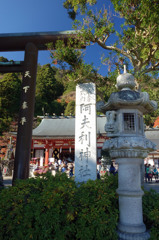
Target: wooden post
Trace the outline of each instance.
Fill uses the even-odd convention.
[[[46,148],[45,151],[45,166],[48,166],[49,160],[49,148]]]
[[[23,75],[22,90],[20,108],[18,126],[18,127],[16,150],[14,168],[13,182],[17,179],[25,179],[29,177],[29,167],[31,151],[32,131],[33,120],[34,114],[35,90],[36,86],[36,78],[37,66],[38,50],[36,46],[32,43],[27,43],[25,50],[25,54],[24,69]]]

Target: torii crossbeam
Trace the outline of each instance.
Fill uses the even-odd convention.
[[[29,167],[31,146],[32,134],[32,129],[34,113],[35,92],[36,84],[37,61],[38,57],[38,50],[48,50],[48,44],[51,43],[51,45],[49,45],[49,49],[55,50],[57,40],[63,40],[66,46],[70,37],[75,39],[77,35],[77,31],[65,31],[59,32],[49,32],[27,33],[1,34],[0,35],[0,52],[11,51],[25,51],[24,61],[19,62],[14,62],[10,64],[0,64],[0,72],[22,72],[23,74],[22,89],[20,107],[18,126],[17,138],[15,160],[14,165],[14,169],[13,182],[17,179],[25,179],[29,177]]]

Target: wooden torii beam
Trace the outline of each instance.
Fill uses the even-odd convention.
[[[13,182],[17,179],[25,179],[29,177],[29,167],[31,147],[32,135],[32,129],[34,113],[35,92],[36,84],[37,61],[38,57],[38,50],[47,50],[48,48],[48,44],[51,43],[49,46],[54,51],[57,40],[63,40],[66,46],[70,37],[75,39],[77,35],[77,31],[65,31],[59,32],[55,32],[50,32],[28,33],[0,34],[0,52],[11,51],[25,51],[24,62],[22,61],[18,63],[14,62],[11,64],[0,64],[0,72],[23,72],[22,88],[18,126],[17,138],[14,168]]]

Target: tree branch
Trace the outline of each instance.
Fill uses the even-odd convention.
[[[144,73],[148,73],[152,71],[156,71],[159,70],[159,62],[156,63],[156,64],[140,72],[143,74]]]
[[[147,58],[146,60],[145,58],[145,62],[144,60],[143,65],[149,64],[150,61],[153,56],[154,58],[154,56],[157,51],[158,50],[159,50],[158,46],[156,49],[150,48],[150,52]]]
[[[130,59],[130,60],[133,64],[133,59],[130,54],[129,54],[125,51],[124,51],[121,49],[114,46],[108,46],[103,43],[100,39],[95,39],[96,42],[103,48],[109,50],[113,50],[119,53],[120,53]]]

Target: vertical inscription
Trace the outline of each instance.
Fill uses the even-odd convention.
[[[96,178],[96,93],[95,84],[91,83],[84,83],[86,84],[81,84],[77,85],[76,90],[76,113],[75,136],[75,178],[77,182],[84,182],[88,180],[89,179],[95,180]]]
[[[30,70],[29,72],[28,70],[24,72],[24,83],[25,87],[24,85],[22,89],[23,93],[24,98],[23,96],[23,98],[27,100],[25,101],[23,101],[21,106],[22,112],[22,114],[20,124],[23,125],[27,122],[27,116],[26,116],[28,105],[27,99],[29,98],[30,92],[29,93],[30,87],[31,82],[30,84],[30,82],[32,78],[31,75]],[[28,85],[25,85],[26,84]]]
[[[34,111],[35,94],[36,78],[37,65],[38,51],[37,47],[32,43],[27,43],[25,47],[25,57],[24,62],[23,73],[22,90],[20,107],[19,118],[18,127],[17,140],[15,158],[14,165],[14,167],[13,184],[16,179],[25,179],[29,177],[29,170],[30,156],[32,136],[32,130]]]

